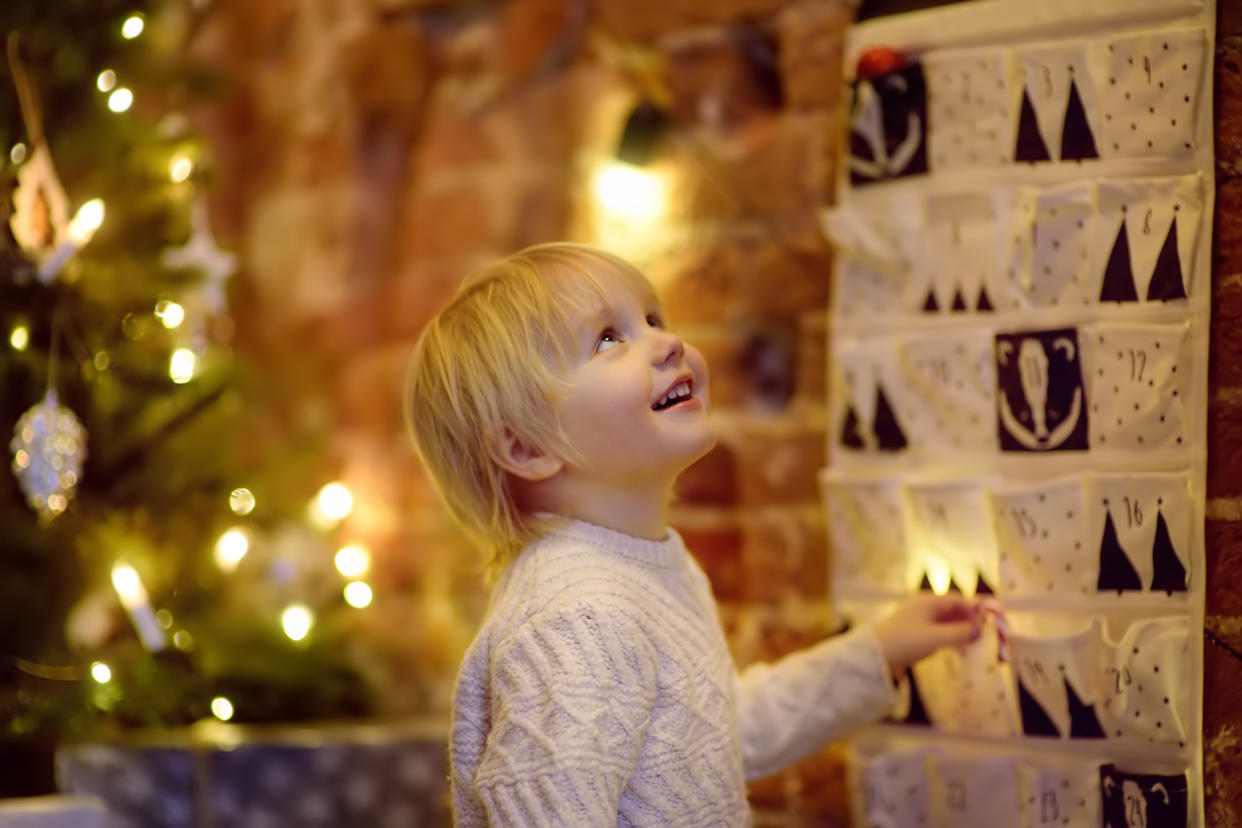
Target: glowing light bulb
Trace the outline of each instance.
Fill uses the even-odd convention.
[[[370,560],[370,554],[365,548],[357,545],[349,545],[339,549],[334,558],[335,565],[342,576],[349,577],[356,577],[361,575],[367,570]]]
[[[20,352],[25,350],[29,342],[29,333],[28,329],[25,325],[19,324],[12,329],[9,339],[10,344],[13,349]]]
[[[66,235],[71,242],[80,247],[88,243],[103,222],[106,212],[104,200],[95,198],[84,203],[76,212],[66,228]]]
[[[118,113],[127,111],[131,106],[133,102],[133,93],[127,88],[121,87],[116,89],[109,95],[108,102],[108,106],[111,111]]]
[[[353,509],[353,499],[349,489],[339,482],[334,482],[326,485],[320,490],[317,496],[317,504],[321,512],[330,519],[335,520],[344,519]]]
[[[249,548],[249,540],[244,530],[237,528],[232,528],[222,534],[215,545],[214,556],[219,567],[226,572],[232,572],[247,553]]]
[[[218,696],[212,699],[210,706],[213,715],[218,719],[222,721],[227,721],[231,719],[234,713],[234,708],[230,700],[222,696]]]
[[[115,86],[117,79],[116,73],[110,69],[105,69],[97,75],[96,84],[98,90],[105,93],[111,91]]]
[[[15,165],[20,164],[26,159],[28,152],[26,145],[22,142],[18,142],[11,147],[9,155],[10,161]]]
[[[313,616],[309,609],[301,605],[292,605],[284,610],[281,619],[282,627],[287,637],[294,641],[300,641],[308,634],[313,623]]]
[[[929,556],[926,561],[925,568],[929,582],[935,595],[945,595],[948,591],[951,575],[950,567],[946,561],[940,558]]]
[[[142,17],[138,15],[132,15],[124,21],[121,31],[123,38],[131,40],[138,37],[144,29],[144,21]]]
[[[183,348],[174,351],[170,358],[169,371],[170,377],[174,383],[181,384],[189,382],[194,375],[196,360],[194,353],[188,349]]]
[[[176,156],[170,161],[169,170],[169,176],[172,181],[178,183],[186,181],[193,171],[193,162],[188,158],[184,156]]]
[[[155,308],[155,314],[161,321],[165,328],[170,329],[174,329],[182,323],[185,317],[185,313],[183,307],[177,303],[171,301],[163,300],[158,302]]]
[[[246,515],[253,511],[256,504],[256,500],[252,492],[245,488],[237,488],[231,492],[229,500],[230,507],[233,512],[238,515]]]
[[[623,220],[652,219],[665,213],[665,187],[663,179],[658,175],[632,165],[613,163],[603,167],[595,176],[594,187],[597,199],[608,212]]]
[[[96,661],[91,664],[90,671],[93,680],[100,684],[105,684],[109,682],[113,676],[109,666],[102,662]]]
[[[369,585],[361,581],[355,581],[346,585],[344,589],[344,597],[347,603],[353,607],[358,608],[363,608],[367,606],[371,603],[373,595],[372,590]]]
[[[145,605],[148,600],[146,591],[136,570],[131,565],[118,563],[113,568],[111,574],[112,583],[123,605],[128,608]]]

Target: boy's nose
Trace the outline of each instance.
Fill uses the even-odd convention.
[[[675,334],[665,331],[657,331],[653,354],[653,365],[661,366],[673,359],[680,359],[684,353],[684,344],[681,338]]]

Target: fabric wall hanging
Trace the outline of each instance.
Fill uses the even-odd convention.
[[[856,733],[853,776],[857,824],[1204,827],[1201,746],[1204,503],[1211,227],[1214,193],[1211,67],[1216,11],[1212,0],[990,0],[873,19],[851,30],[844,65],[849,107],[834,207],[824,211],[822,228],[835,247],[830,333],[829,458],[820,479],[833,551],[833,589],[839,613],[862,622],[918,589],[990,595],[1015,620],[1004,640],[990,627],[978,643],[919,663],[901,682],[902,703],[886,723]],[[856,75],[868,49],[900,54],[905,62],[885,75]]]

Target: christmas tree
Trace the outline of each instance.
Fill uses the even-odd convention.
[[[180,726],[208,717],[253,722],[352,717],[372,711],[370,690],[343,645],[350,615],[370,600],[364,549],[335,547],[331,527],[349,508],[349,494],[340,486],[318,489],[322,442],[303,428],[294,440],[265,396],[269,383],[249,370],[229,310],[230,279],[237,262],[213,240],[209,217],[211,158],[185,113],[212,90],[212,79],[185,62],[180,46],[202,5],[78,0],[56,3],[10,0],[0,13],[8,38],[0,137],[7,194],[0,241],[0,433],[4,433],[12,473],[0,475],[0,720],[4,724],[3,760],[47,753],[58,740],[109,734],[131,728]],[[48,786],[51,764],[41,760],[29,775],[7,777],[0,794],[28,793]]]

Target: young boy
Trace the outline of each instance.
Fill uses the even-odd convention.
[[[456,520],[485,549],[499,578],[486,620],[464,659],[455,694],[451,747],[453,806],[458,825],[749,825],[746,780],[775,772],[857,725],[882,717],[894,703],[893,677],[940,646],[967,642],[979,631],[975,608],[962,598],[917,597],[883,621],[738,675],[730,658],[706,577],[666,521],[675,478],[713,447],[707,367],[701,354],[665,328],[659,299],[643,275],[617,256],[576,244],[529,247],[470,276],[422,335],[415,350],[408,395],[411,426],[422,458]]]

